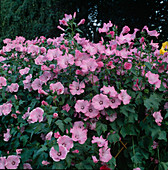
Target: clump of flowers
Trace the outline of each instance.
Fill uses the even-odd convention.
[[[127,26],[123,27],[121,33],[118,34],[118,27],[110,22],[104,23],[102,28],[99,28],[99,32],[102,36],[100,41],[96,43],[91,42],[85,38],[80,37],[80,31],[79,26],[85,23],[84,18],[77,24],[75,23],[76,13],[68,15],[58,22],[62,25],[57,27],[64,32],[59,37],[47,39],[43,36],[34,40],[27,40],[23,37],[17,36],[15,40],[5,39],[3,48],[0,51],[0,134],[0,169],[59,169],[146,169],[167,167],[168,154],[167,137],[168,114],[167,99],[168,80],[167,76],[168,70],[168,61],[167,42],[164,43],[160,51],[158,44],[148,37],[158,38],[159,34],[156,30],[150,31],[146,25],[142,30],[136,28],[132,30]]]

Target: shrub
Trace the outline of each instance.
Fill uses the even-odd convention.
[[[14,40],[8,39],[3,40],[5,44],[0,52],[0,122],[1,140],[0,145],[1,151],[0,168],[49,169],[109,169],[150,169],[158,167],[162,169],[168,168],[167,128],[168,122],[167,82],[168,54],[165,50],[166,45],[162,55],[158,49],[158,43],[154,43],[153,40],[149,41],[150,37],[160,35],[154,30],[150,32],[146,26],[141,31],[134,28],[134,33],[130,34],[130,30],[128,26],[123,27],[122,32],[118,35],[116,26],[111,23],[104,23],[103,28],[99,28],[99,33],[106,34],[106,38],[102,37],[100,43],[93,43],[88,40],[80,37],[80,33],[79,25],[84,24],[85,20],[83,19],[77,24],[74,22],[75,18],[75,12],[74,16],[65,14],[65,18],[59,21],[66,28],[57,27],[65,32],[55,39],[41,37],[31,41],[27,40],[23,37],[18,37]],[[141,36],[136,36],[139,31]]]

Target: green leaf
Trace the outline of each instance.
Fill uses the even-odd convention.
[[[102,133],[102,132],[106,132],[107,130],[107,125],[102,123],[99,123],[99,121],[96,125],[96,130],[98,135],[100,136]]]
[[[52,115],[48,115],[46,116],[48,123],[49,127],[50,126],[53,119],[53,116]]]
[[[142,157],[140,153],[138,152],[136,152],[134,156],[131,157],[131,160],[136,164],[143,162],[142,161]]]
[[[62,162],[54,162],[52,168],[53,169],[65,169],[65,165],[64,161],[60,161]]]
[[[44,145],[42,145],[42,149],[41,147],[38,151],[33,152],[36,154],[33,155],[33,159],[35,159],[39,156],[41,156],[39,155],[45,151],[47,151],[47,147]]]
[[[64,121],[67,125],[69,123],[73,120],[69,117],[67,117]]]
[[[24,162],[31,158],[32,156],[33,150],[26,148],[25,147],[21,153],[22,161],[23,162]]]
[[[79,162],[81,163],[75,164],[75,167],[78,169],[85,169],[84,166],[83,162]]]
[[[46,99],[46,101],[49,105],[50,104],[53,102],[53,98],[50,94]]]
[[[116,160],[113,156],[112,158],[107,164],[110,169],[115,169],[116,165]]]
[[[153,139],[154,140],[157,136],[158,138],[158,135],[160,132],[161,131],[159,126],[156,126],[149,129],[151,131],[151,135]]]
[[[107,139],[108,139],[109,142],[112,143],[114,142],[115,144],[118,140],[119,141],[120,136],[116,133],[112,134],[110,134]]]
[[[168,116],[168,110],[167,108],[167,112],[164,118],[166,119]]]
[[[58,152],[59,152],[59,145],[57,143],[53,145],[54,149]]]
[[[167,170],[168,168],[168,162],[160,162],[159,165],[159,170]]]
[[[160,96],[154,93],[154,94],[151,95],[150,98],[144,100],[144,104],[145,106],[148,110],[152,108],[153,109],[156,111],[159,109],[159,105],[162,100],[162,96],[160,94]]]
[[[159,90],[160,91],[165,91],[166,89],[163,85],[163,83],[161,83]]]
[[[167,143],[167,139],[166,134],[167,136],[166,131],[161,131],[159,134],[159,135],[158,139],[161,140],[165,140]]]
[[[126,117],[131,116],[133,116],[131,115],[135,113],[135,109],[134,108],[132,104],[132,106],[130,105],[124,105],[126,106],[121,106],[120,108],[120,112],[126,116]]]
[[[151,70],[151,64],[148,62],[146,62],[144,63],[146,67],[150,70]]]
[[[63,120],[58,120],[57,119],[56,124],[63,133],[64,131],[64,125],[62,121]]]
[[[20,137],[20,141],[24,142],[23,143],[23,146],[25,146],[29,138],[27,135],[22,136]]]
[[[129,124],[125,125],[121,128],[120,132],[123,137],[125,137],[127,135],[137,135],[137,131],[136,133],[137,130],[134,128],[136,128],[134,124]]]

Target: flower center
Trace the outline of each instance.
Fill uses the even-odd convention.
[[[114,103],[115,103],[115,99],[111,99],[111,102]]]
[[[64,143],[61,144],[65,147],[66,147],[66,144]]]
[[[12,161],[12,165],[15,165],[15,163],[16,162]]]
[[[90,109],[89,108],[89,112],[92,112],[94,110]]]
[[[82,106],[81,108],[83,111],[84,107],[84,106]]]
[[[61,156],[61,152],[58,152],[57,155],[60,156]]]
[[[78,139],[79,139],[79,135],[75,135],[75,138]]]
[[[103,103],[103,101],[100,101],[99,104],[102,105]]]
[[[76,90],[79,90],[79,87],[77,87]]]

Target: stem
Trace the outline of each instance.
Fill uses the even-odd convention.
[[[133,155],[135,156],[134,144],[134,140],[132,135],[132,139],[133,151]],[[135,162],[134,164],[133,162],[134,166],[135,168],[136,166]]]
[[[157,149],[158,161],[160,162],[159,149],[159,147],[157,147]]]

